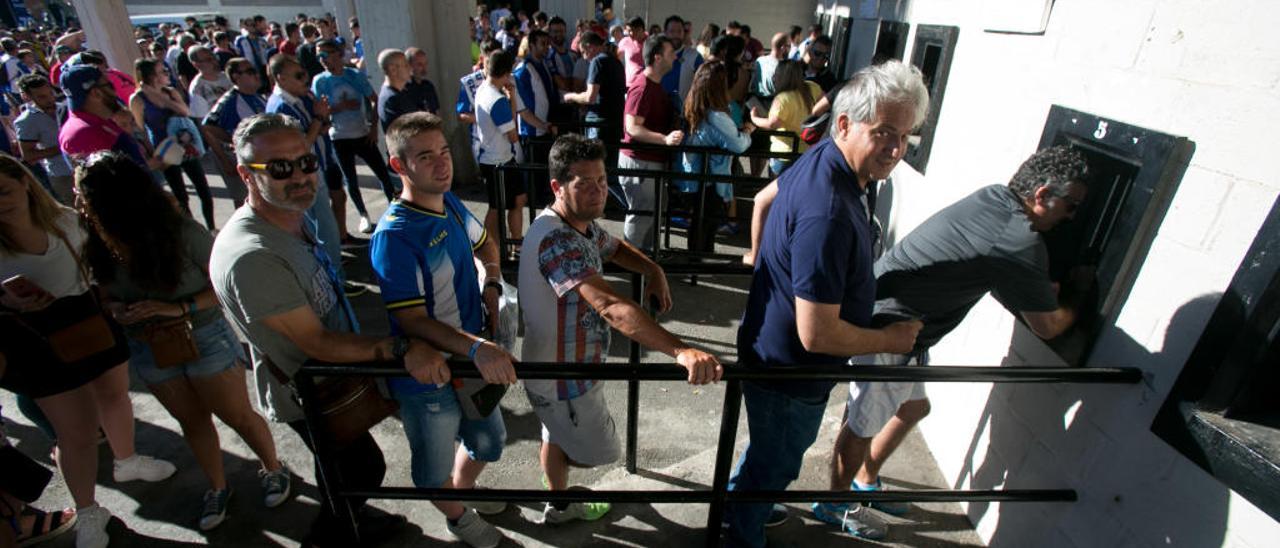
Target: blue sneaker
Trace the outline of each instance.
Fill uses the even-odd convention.
[[[840,526],[841,530],[856,537],[871,540],[883,540],[887,533],[887,524],[869,508],[861,505],[849,505],[837,503],[813,503],[812,508],[814,517],[821,521],[835,525]]]
[[[909,512],[911,507],[910,503],[900,502],[872,502],[866,504],[870,507],[893,516],[902,516]],[[881,480],[878,478],[873,486],[862,486],[855,480],[851,482],[851,490],[856,491],[880,491],[884,490]]]

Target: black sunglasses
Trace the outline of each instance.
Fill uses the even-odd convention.
[[[247,163],[246,167],[268,173],[274,180],[285,180],[291,178],[294,173],[295,167],[305,174],[316,173],[319,169],[319,157],[311,152],[293,160],[279,159],[271,160],[265,163]]]
[[[810,50],[809,53],[811,56],[819,58],[829,58],[830,52],[818,50]]]

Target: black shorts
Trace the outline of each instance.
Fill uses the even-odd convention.
[[[0,315],[0,349],[7,361],[7,368],[0,382],[0,387],[32,398],[43,398],[71,390],[88,383],[107,371],[125,362],[129,357],[129,348],[122,328],[107,314],[107,320],[115,339],[115,346],[72,364],[64,364],[54,354],[48,344],[33,328],[40,329],[40,320],[28,316],[22,322],[12,314]],[[56,315],[59,310],[82,310],[97,306],[87,291],[80,295],[60,298],[45,311]]]
[[[505,209],[515,208],[515,198],[526,194],[524,172],[509,170],[503,170],[503,188],[505,195]],[[479,164],[482,181],[488,192],[490,208],[498,208],[498,195],[497,191],[498,175],[497,165]],[[515,165],[514,161],[503,165]]]

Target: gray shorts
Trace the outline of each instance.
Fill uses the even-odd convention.
[[[849,394],[847,405],[846,425],[853,434],[861,438],[870,438],[880,431],[897,412],[900,406],[907,402],[927,399],[923,382],[868,382],[856,381],[849,384]],[[880,354],[857,356],[850,360],[850,365],[908,366],[928,365],[928,355],[926,351],[919,354]]]
[[[566,400],[551,399],[526,389],[526,394],[534,411],[542,423],[542,441],[557,445],[565,452],[572,463],[587,466],[597,466],[616,462],[620,457],[621,452],[614,421],[607,407],[602,382],[596,382],[587,392],[574,399]]]

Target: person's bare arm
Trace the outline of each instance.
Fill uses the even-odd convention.
[[[592,84],[587,86],[584,91],[576,93],[567,93],[564,98],[566,102],[588,105],[593,104],[598,96],[600,87],[600,84]]]
[[[457,115],[460,122],[470,125],[470,124],[474,124],[476,120],[474,114],[468,113],[461,113]]]
[[[664,134],[650,130],[643,125],[645,120],[645,117],[629,114],[624,114],[624,130],[631,136],[633,140],[644,143],[655,144],[677,145],[683,140],[683,132],[676,130],[668,134]]]
[[[718,360],[710,354],[689,346],[659,325],[634,302],[617,294],[603,277],[597,274],[580,283],[574,290],[612,326],[625,336],[648,348],[657,350],[675,358],[679,364],[689,371],[688,383],[703,384],[719,381],[724,371]]]
[[[329,330],[325,328],[309,305],[304,305],[294,309],[262,319],[264,325],[288,339],[308,356],[334,363],[352,363],[390,360],[393,356],[392,349],[395,339],[390,337],[377,337]],[[404,360],[406,369],[419,382],[441,384],[448,382],[451,376],[442,355],[422,340],[410,337],[409,351]]]
[[[62,154],[59,148],[41,149],[37,148],[38,143],[34,141],[18,141],[20,156],[23,161],[29,164],[33,164],[44,159],[59,156]]]
[[[750,114],[750,118],[753,124],[762,129],[772,130],[778,128],[781,124],[778,114],[773,108],[767,115],[761,115],[759,109],[753,108]]]
[[[881,329],[869,329],[856,326],[839,317],[841,305],[818,303],[795,297],[797,331],[802,345],[807,352],[841,356],[851,356],[876,353],[892,353],[903,354],[911,351],[917,335],[923,324],[917,320],[892,323]]]
[[[189,108],[179,92],[173,88],[164,88],[162,91],[167,100],[169,109],[179,116],[188,117],[190,116]]]
[[[763,230],[770,209],[778,191],[778,181],[775,179],[754,196],[750,233],[750,248],[743,258],[743,264],[754,265],[758,252]]]
[[[810,112],[810,116],[817,116],[830,110],[831,104],[826,94],[815,103]]]
[[[429,317],[424,306],[418,305],[391,311],[402,331],[411,336],[423,339],[434,347],[458,357],[465,357],[469,355],[470,350],[481,338]],[[512,363],[516,360],[513,356],[492,342],[487,341],[480,344],[473,359],[484,380],[492,384],[514,384],[517,379]]]
[[[1020,312],[1032,332],[1039,337],[1046,340],[1056,338],[1072,326],[1076,318],[1076,313],[1073,308],[1062,307],[1050,312]]]
[[[136,127],[145,127],[145,106],[140,94],[144,92],[140,90],[130,97],[129,104],[129,109],[133,117]]]
[[[618,240],[616,249],[609,261],[625,269],[645,276],[646,283],[643,293],[643,300],[648,301],[656,301],[656,308],[659,313],[665,313],[671,309],[673,303],[664,270],[636,247],[624,240]]]

